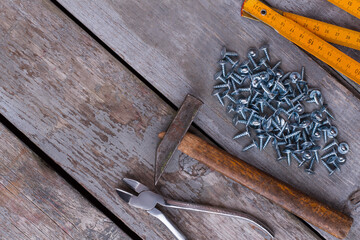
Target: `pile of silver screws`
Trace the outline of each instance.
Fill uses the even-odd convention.
[[[328,109],[319,90],[309,88],[304,76],[304,66],[300,72],[285,72],[280,68],[281,60],[273,66],[270,65],[270,58],[267,44],[259,49],[264,54],[261,59],[257,49],[251,47],[247,54],[247,59],[241,63],[238,59],[238,53],[227,51],[225,47],[221,50],[221,58],[219,62],[221,70],[214,75],[214,80],[220,82],[215,85],[213,94],[224,107],[227,103],[226,111],[233,114],[233,123],[236,127],[244,125],[245,129],[233,138],[237,140],[246,136],[250,137],[252,141],[248,146],[244,147],[242,151],[246,151],[252,148],[257,148],[261,151],[267,147],[271,141],[276,152],[278,161],[286,160],[289,166],[293,158],[300,167],[305,165],[305,171],[309,174],[315,173],[315,165],[321,161],[331,176],[336,170],[340,171],[340,166],[346,162],[345,154],[349,152],[349,146],[346,142],[339,143],[336,139],[339,130],[330,122],[335,119]],[[321,149],[320,142],[324,142],[326,146]],[[306,112],[305,107],[312,110]],[[319,152],[324,153],[321,157]],[[333,140],[328,143],[329,138]]]

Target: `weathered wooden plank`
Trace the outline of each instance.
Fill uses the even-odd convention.
[[[1,158],[0,167],[0,239],[46,239],[131,239],[122,230],[84,198],[69,184],[8,130],[2,125],[0,125],[0,154]]]
[[[274,7],[308,17],[318,20],[333,24],[353,30],[360,31],[360,20],[348,13],[340,9],[328,1],[305,1],[300,2],[288,1],[289,0],[279,2],[274,0],[267,0],[267,3]],[[349,48],[343,46],[335,45],[339,49],[351,57],[360,62],[360,51]],[[360,85],[357,84],[350,80],[349,81],[345,76],[345,80],[348,80],[349,84],[355,88],[360,93]]]
[[[288,1],[281,1],[280,5],[278,1],[268,0],[267,2],[273,6],[281,9],[285,11],[289,11],[294,13],[312,18],[318,20],[333,24],[353,30],[360,31],[360,20],[344,11],[341,10],[336,6],[327,1],[307,1],[305,5],[304,2]],[[359,218],[358,213],[347,200],[349,195],[349,191],[342,191],[335,194],[343,195],[344,193],[344,197],[339,199],[343,201],[343,208],[349,208],[352,210],[347,210],[356,216],[355,224],[352,229],[359,229],[358,224]],[[345,47],[334,44],[336,47],[351,57],[360,62],[360,51]],[[349,79],[345,77],[344,78],[356,91],[360,92],[360,86]],[[350,236],[349,234],[348,239],[357,239],[358,234],[360,234],[360,230],[352,230]],[[332,238],[331,236],[319,229],[315,227],[319,232],[328,239]],[[356,176],[350,176],[350,180],[359,178],[355,175]],[[324,64],[326,69],[331,68],[325,64]],[[352,185],[352,182],[348,183]],[[359,188],[358,184],[356,188]],[[357,129],[358,132],[360,129]]]
[[[262,169],[324,202],[349,214],[347,197],[360,187],[354,180],[360,178],[360,164],[357,160],[360,152],[360,132],[359,111],[360,101],[303,52],[264,24],[240,17],[239,12],[242,1],[145,1],[82,1],[58,0],[61,4],[162,93],[172,102],[179,106],[187,93],[191,93],[202,99],[205,104],[198,116],[196,123],[223,147],[231,153]],[[261,152],[253,151],[241,152],[242,147],[246,145],[247,141],[236,142],[231,140],[237,131],[232,125],[224,110],[211,95],[213,74],[218,70],[217,62],[220,50],[223,45],[244,55],[250,46],[259,46],[264,42],[269,42],[273,61],[282,59],[284,71],[300,70],[302,65],[306,67],[306,75],[310,86],[321,89],[326,100],[337,118],[336,124],[339,130],[339,140],[345,140],[350,144],[352,151],[348,155],[348,161],[341,173],[328,178],[326,171],[320,164],[317,168],[317,174],[311,177],[299,171],[296,166],[288,167],[274,162],[274,153],[271,149]],[[354,216],[356,220],[348,239],[360,235],[359,216]],[[347,14],[340,10],[336,13],[335,9],[332,13],[333,18]],[[310,5],[322,10],[322,1]],[[276,7],[284,9],[279,1]],[[298,7],[303,6],[305,2],[299,2]],[[354,20],[347,20],[355,26]],[[310,16],[309,9],[304,14]],[[294,2],[288,1],[286,7]]]
[[[141,236],[148,239],[173,238],[161,223],[143,211],[132,208],[122,202],[114,191],[115,187],[125,187],[121,181],[121,177],[131,177],[151,186],[153,182],[153,173],[155,150],[158,143],[157,134],[166,129],[174,114],[173,110],[97,43],[53,5],[47,1],[4,1],[0,3],[2,15],[12,14],[0,23],[9,30],[2,33],[0,65],[1,76],[0,89],[0,110],[3,114],[108,208]],[[210,171],[183,155],[180,155],[159,183],[158,190],[165,195],[177,199],[209,204],[246,211],[263,220],[274,230],[278,239],[288,239],[294,236],[300,239],[313,239],[317,236],[293,216],[262,197],[214,172]],[[191,239],[260,239],[260,235],[246,223],[228,218],[174,210],[164,211]]]

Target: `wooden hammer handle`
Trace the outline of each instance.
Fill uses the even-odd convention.
[[[292,213],[319,228],[340,239],[345,238],[351,227],[353,220],[352,218],[343,214],[316,200],[296,189],[264,172],[233,156],[221,149],[210,144],[193,134],[187,133],[178,147],[178,149],[182,152],[239,183],[258,193]],[[160,133],[158,137],[162,137],[164,133]]]

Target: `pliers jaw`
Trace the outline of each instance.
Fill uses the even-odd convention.
[[[132,189],[137,193],[139,193],[137,196],[131,193],[121,189],[115,189],[118,194],[125,202],[134,207],[149,211],[153,209],[157,204],[164,205],[165,201],[163,197],[162,196],[151,191],[144,185],[137,181],[132,179],[124,178],[123,181]]]
[[[131,188],[135,191],[135,192],[140,193],[144,191],[149,191],[149,188],[143,184],[135,180],[127,178],[123,178],[123,181]]]

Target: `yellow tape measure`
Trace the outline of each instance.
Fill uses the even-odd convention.
[[[329,42],[348,47],[358,50],[360,50],[360,32],[359,32],[344,28],[331,24],[309,18],[294,14],[277,10],[276,10],[284,16],[294,21],[310,31],[324,40]]]
[[[280,34],[295,44],[307,51],[357,83],[360,84],[360,63],[356,61],[325,41],[317,35],[316,35],[311,31],[304,27],[299,24],[287,17],[282,15],[258,0],[245,0],[242,9],[242,15],[249,15],[265,23],[275,29]],[[338,41],[344,43],[347,45],[355,45],[359,48],[360,43],[356,44],[357,38],[353,38],[357,35],[354,33],[349,37],[343,32],[338,31],[339,34],[334,33],[332,28],[329,26],[323,25],[323,22],[318,21],[313,23],[312,27],[318,26],[320,31],[314,30],[317,34],[322,30],[323,35],[320,34],[323,38],[325,34],[330,42]],[[308,22],[307,26],[311,28]],[[337,26],[331,25],[331,26],[335,27]]]
[[[360,0],[327,0],[330,2],[335,5],[351,14],[360,19]]]

